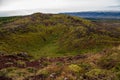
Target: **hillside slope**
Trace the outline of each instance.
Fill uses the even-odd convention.
[[[69,16],[60,14],[45,14],[38,13],[28,16],[18,17],[15,19],[11,18],[10,22],[5,22],[5,24],[2,24],[0,28],[0,51],[4,51],[8,53],[21,52],[26,52],[36,57],[48,56],[51,57],[57,56],[72,55],[78,54],[86,52],[94,52],[99,51],[105,48],[109,48],[113,46],[116,46],[120,44],[120,34],[115,32],[120,32],[120,29],[115,29],[112,31],[114,29],[109,28],[108,29],[104,28],[92,23],[91,21],[76,17]]]
[[[95,21],[91,21],[76,17],[68,16],[69,15],[55,14],[45,14],[37,13],[32,15],[19,17],[0,18],[0,80],[120,80],[120,31],[119,20],[118,22],[108,21],[98,21],[100,20]]]

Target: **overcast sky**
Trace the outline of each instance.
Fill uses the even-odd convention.
[[[88,11],[120,11],[120,0],[0,0],[0,16],[12,15],[29,14],[36,12],[51,13],[67,12],[73,12]]]

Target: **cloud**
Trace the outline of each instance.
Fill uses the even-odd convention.
[[[35,8],[44,9],[62,9],[75,10],[79,10],[77,9],[82,10],[89,10],[102,9],[107,6],[111,6],[113,3],[113,5],[115,4],[115,0],[91,0],[93,1],[89,0],[56,0],[52,1],[48,0],[2,0],[2,4],[3,4],[0,9],[5,11],[6,10],[12,10],[27,9],[37,9]]]
[[[101,11],[110,10],[118,10],[119,7],[111,7],[109,6],[114,6],[119,5],[120,0],[118,3],[118,0],[0,0],[0,13],[3,12],[1,13],[6,13],[6,11],[9,11],[10,14],[12,10],[12,15],[14,15],[18,14],[18,12],[22,14],[25,13],[25,14],[28,13],[28,14],[36,12],[51,13],[67,12],[72,12],[87,11],[99,11],[103,10]]]
[[[3,0],[0,0],[0,6],[2,6],[3,2]]]
[[[120,5],[116,5],[114,6],[110,6],[108,7],[116,8],[120,8]]]
[[[16,10],[4,11],[0,11],[0,17],[9,16],[15,16],[24,15],[22,16],[27,15],[28,15],[39,12],[40,14],[42,10],[42,14],[44,12],[45,13],[49,13],[47,12],[52,13],[54,12],[50,12],[53,11],[57,12],[57,9],[52,10],[54,9],[50,10],[52,9],[41,9],[43,10],[39,9],[35,9],[27,10],[23,9],[21,10]],[[55,14],[56,13],[54,13],[54,14]]]
[[[109,9],[116,11],[114,10],[119,11],[120,11],[120,5],[114,5],[112,6],[108,6],[108,10]]]
[[[24,14],[25,16],[25,12],[21,11],[0,11],[0,15],[1,17],[8,16],[21,15],[23,15]]]

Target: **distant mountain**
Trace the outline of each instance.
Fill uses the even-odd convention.
[[[84,18],[98,18],[103,19],[101,18],[112,19],[120,19],[120,12],[72,12],[70,13],[62,13],[64,14],[73,15],[71,16],[76,16]]]

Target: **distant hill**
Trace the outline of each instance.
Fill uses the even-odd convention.
[[[107,19],[120,19],[120,12],[72,12],[70,13],[62,13],[64,14],[73,15],[71,16],[76,16],[84,18],[94,18]]]

